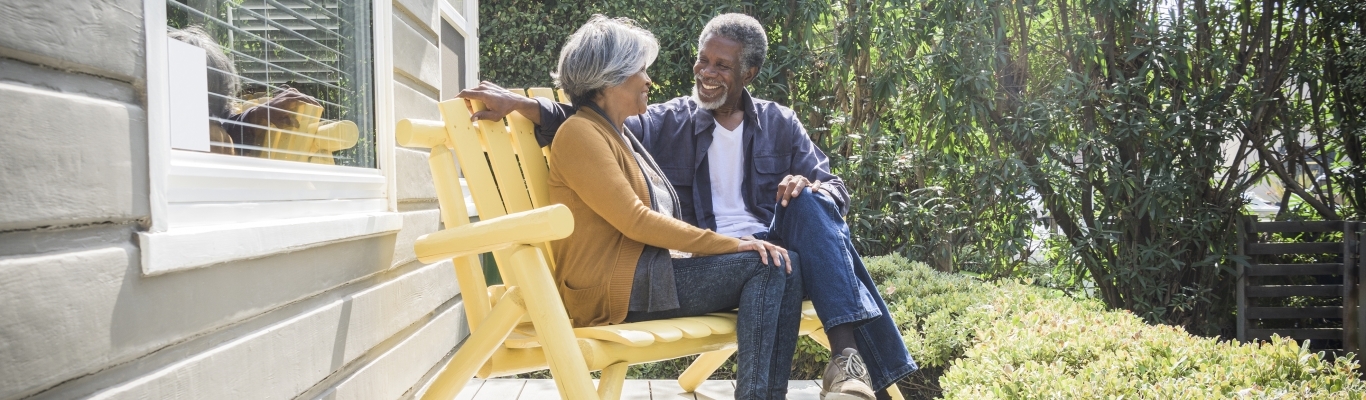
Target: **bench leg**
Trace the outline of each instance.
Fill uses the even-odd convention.
[[[517,323],[525,312],[518,288],[510,289],[489,314],[479,330],[472,333],[431,384],[423,396],[424,400],[440,400],[453,399],[474,375],[478,368],[484,365],[500,345],[509,335]]]
[[[678,379],[678,383],[684,392],[692,392],[709,377],[732,355],[737,351],[734,347],[726,349],[703,353],[682,373]]]
[[[896,384],[892,384],[894,385],[888,387],[886,391],[891,399],[896,400],[904,400],[904,398],[901,394]]]
[[[567,399],[592,399],[597,397],[585,360],[577,341],[545,259],[537,248],[521,244],[512,254],[512,262],[506,270],[511,270],[521,288],[530,316],[540,338],[550,371],[562,398]]]
[[[828,338],[823,328],[813,330],[808,336],[814,340],[819,344],[828,350],[829,350],[831,346],[829,342]]]
[[[602,370],[601,377],[598,385],[597,392],[601,400],[619,400],[622,392],[629,364],[623,362],[610,365]]]

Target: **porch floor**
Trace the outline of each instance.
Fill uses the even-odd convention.
[[[560,399],[552,379],[472,379],[457,397],[456,400],[527,400]],[[693,393],[684,393],[675,380],[635,380],[627,379],[623,388],[622,400],[717,400],[734,398],[734,380],[709,380],[704,383]],[[820,392],[819,382],[809,380],[789,381],[787,400],[817,400]]]

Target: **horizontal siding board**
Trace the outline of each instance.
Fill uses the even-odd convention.
[[[222,399],[291,398],[301,393],[426,315],[457,294],[453,269],[447,262],[422,267],[360,292],[323,305],[242,336],[96,394],[94,398],[123,399],[171,398]]]
[[[55,67],[110,77],[130,82],[142,79],[145,58],[143,0],[46,0],[42,1],[0,1],[0,55]],[[6,110],[7,117],[13,115],[13,110]]]
[[[0,82],[0,110],[4,110],[4,123],[0,125],[0,185],[0,231],[46,226],[56,227],[96,222],[133,220],[147,216],[146,117],[144,110],[133,105],[89,97]]]
[[[433,202],[437,200],[427,152],[418,151],[400,147],[395,149],[397,190],[399,202]]]
[[[403,213],[404,228],[397,236],[394,248],[393,266],[400,266],[417,260],[414,249],[414,242],[421,236],[436,231],[440,224],[440,211],[436,209],[411,211]]]
[[[443,310],[423,326],[374,359],[359,367],[355,371],[319,397],[339,400],[346,399],[392,399],[399,398],[410,389],[468,335],[468,328],[464,321],[463,307],[458,304]]]
[[[401,18],[395,16],[393,20],[393,56],[394,68],[429,86],[429,90],[438,90],[441,86],[440,54],[438,46],[428,40]]]
[[[411,118],[431,120],[442,120],[437,104],[437,100],[429,96],[407,86],[401,82],[395,82],[394,87],[394,99],[395,103],[394,110],[396,120]]]

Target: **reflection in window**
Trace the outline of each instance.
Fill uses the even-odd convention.
[[[167,0],[168,37],[206,49],[207,55],[211,152],[283,160],[375,168],[372,55],[370,2],[366,0]]]

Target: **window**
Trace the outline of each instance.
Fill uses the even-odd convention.
[[[167,5],[167,25],[169,38],[202,48],[207,64],[208,140],[184,141],[198,145],[178,145],[173,135],[172,147],[224,154],[374,168],[373,78],[369,36],[365,28],[370,20],[369,0],[168,0]],[[182,103],[173,103],[172,115],[190,111],[174,109]]]
[[[382,38],[388,35],[391,4],[382,0],[143,0],[146,11],[151,222],[140,236],[144,274],[152,275],[393,232],[402,226],[393,197],[391,97],[385,83],[392,80],[388,46]]]

